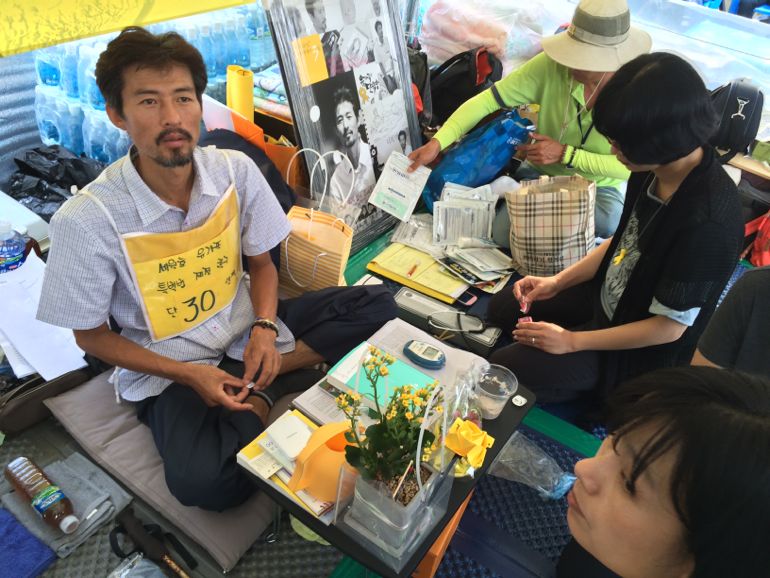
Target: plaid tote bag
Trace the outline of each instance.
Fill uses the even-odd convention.
[[[550,276],[555,274],[584,257],[595,244],[595,219],[594,215],[596,191],[596,183],[578,176],[566,176],[550,177],[544,176],[537,180],[524,181],[520,189],[506,193],[506,201],[511,224],[510,235],[510,246],[514,268],[522,275]]]

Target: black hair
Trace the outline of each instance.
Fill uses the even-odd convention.
[[[383,25],[381,21],[380,20],[376,20],[374,26],[376,32],[378,25],[381,30],[383,27]]]
[[[119,115],[123,115],[122,91],[124,87],[123,73],[129,67],[158,69],[162,70],[175,65],[184,66],[190,71],[198,101],[202,103],[202,94],[206,87],[207,81],[206,67],[200,52],[177,33],[172,32],[156,35],[140,27],[127,27],[107,45],[107,49],[101,54],[97,62],[95,72],[97,84],[108,105],[116,110]]]
[[[657,52],[639,56],[622,66],[604,86],[595,103],[593,117],[596,129],[606,137],[613,141],[627,159],[636,164],[667,164],[685,156],[701,146],[706,145],[718,126],[718,116],[712,104],[710,95],[697,71],[681,57],[669,53]]]
[[[400,130],[398,134],[399,139],[402,135],[406,138],[406,131],[404,130]]]
[[[686,530],[686,545],[694,560],[693,578],[755,577],[766,574],[770,564],[768,541],[770,534],[770,382],[767,378],[707,367],[683,367],[655,371],[632,380],[616,390],[608,402],[611,417],[608,423],[616,444],[625,434],[648,426],[653,432],[649,439],[639,448],[627,480],[628,489],[633,493],[636,481],[651,463],[670,451],[675,456],[669,490],[674,507]]]
[[[336,115],[337,106],[343,102],[349,102],[352,104],[356,118],[359,117],[360,106],[358,101],[351,89],[345,86],[337,88],[333,94],[333,109]]]

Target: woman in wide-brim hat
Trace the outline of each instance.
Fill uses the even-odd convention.
[[[533,134],[534,143],[520,146],[518,150],[526,152],[527,160],[517,172],[516,179],[537,178],[540,174],[553,176],[579,174],[597,183],[596,217],[596,234],[606,238],[612,235],[620,218],[624,197],[622,187],[630,172],[611,154],[609,141],[593,129],[592,107],[603,86],[620,66],[650,49],[651,40],[648,34],[630,25],[630,14],[625,0],[583,0],[576,9],[571,25],[565,32],[542,39],[543,53],[539,54],[487,90],[461,105],[429,142],[409,155],[413,168],[432,162],[441,151],[456,141],[485,117],[501,108],[530,104],[540,104],[537,133]],[[500,210],[496,224],[495,240],[507,247],[509,223],[506,210]]]

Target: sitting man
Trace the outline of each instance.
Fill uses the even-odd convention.
[[[291,226],[256,165],[240,152],[197,147],[202,113],[201,96],[208,78],[201,54],[175,32],[156,36],[140,28],[128,28],[112,41],[97,62],[96,75],[112,123],[127,131],[134,143],[128,155],[110,166],[80,194],[66,203],[51,220],[51,248],[38,314],[40,320],[73,329],[78,344],[85,351],[117,367],[112,379],[119,398],[135,403],[139,420],[149,426],[163,461],[168,488],[183,504],[218,511],[243,503],[255,489],[249,477],[236,465],[235,454],[263,430],[270,405],[284,393],[312,385],[316,372],[294,371],[324,361],[332,364],[396,314],[393,299],[383,288],[329,288],[280,303],[277,297],[277,272],[267,252],[288,235]],[[107,327],[110,314],[123,329],[119,335]],[[244,276],[241,255],[247,256],[248,276]]]

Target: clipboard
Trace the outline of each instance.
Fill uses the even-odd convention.
[[[372,272],[448,304],[452,304],[468,289],[469,285],[448,272],[429,254],[399,243],[393,243],[368,263],[367,269]]]

